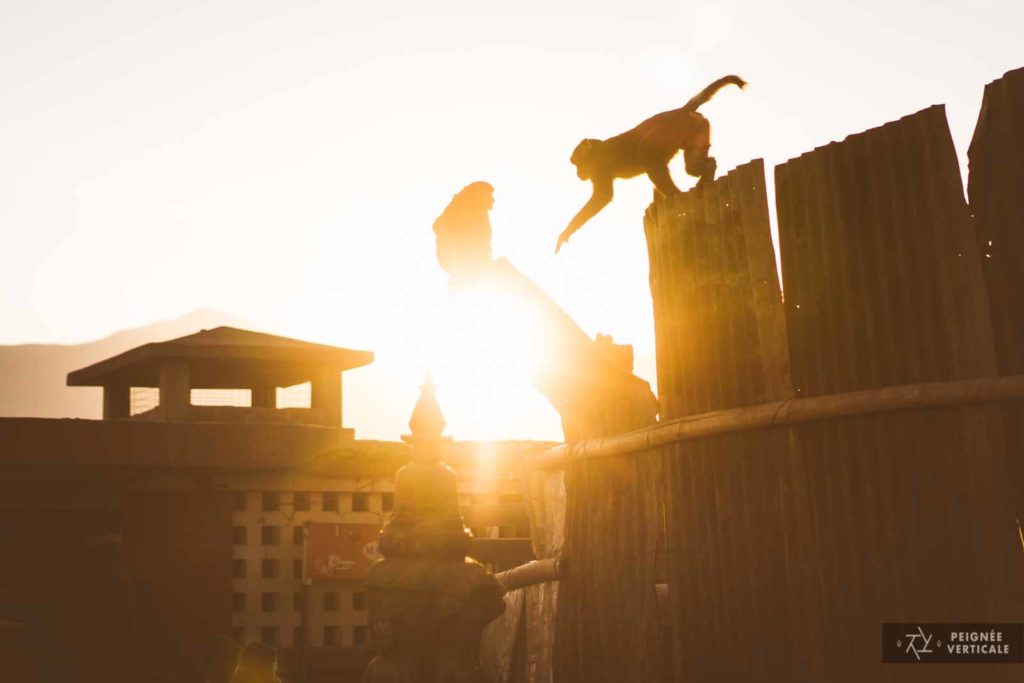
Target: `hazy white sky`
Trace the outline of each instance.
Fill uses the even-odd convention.
[[[588,196],[588,185],[577,180],[567,157],[580,137],[608,137],[661,110],[677,106],[715,77],[736,72],[751,82],[747,91],[726,90],[703,109],[714,125],[714,152],[722,172],[757,156],[772,164],[935,103],[946,103],[955,140],[964,155],[985,83],[1024,63],[1019,32],[1024,23],[1024,3],[1018,0],[845,2],[514,2],[187,2],[2,0],[0,9],[0,343],[83,341],[207,305],[230,311],[271,332],[377,351],[377,366],[352,374],[345,419],[361,437],[394,437],[403,429],[422,373],[446,284],[433,256],[432,220],[461,186],[481,178],[496,186],[495,247],[554,296],[589,333],[603,332],[636,346],[640,373],[653,380],[653,340],[642,217],[651,193],[645,178],[618,184],[614,204],[577,235],[557,259],[551,253],[558,233]],[[460,438],[486,436],[559,437],[557,417],[528,387],[517,387],[498,410],[460,386],[441,386],[451,433]],[[672,171],[682,187],[690,184],[677,160]]]

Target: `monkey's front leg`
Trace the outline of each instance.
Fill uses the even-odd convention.
[[[685,168],[688,175],[698,178],[698,187],[714,180],[717,168],[717,163],[715,159],[709,155],[709,146],[702,145],[700,146],[695,146],[684,149]]]
[[[571,236],[572,232],[568,229],[559,234],[554,253],[557,255],[564,244],[566,244]]]
[[[660,193],[666,196],[671,196],[680,193],[680,191],[673,181],[669,172],[667,165],[651,166],[647,170],[647,175]]]
[[[699,177],[697,185],[702,186],[707,183],[714,181],[717,168],[717,163],[714,157],[708,157],[706,158],[702,172]]]
[[[610,202],[613,197],[613,180],[601,178],[592,180],[593,191],[591,197],[587,202],[573,218],[564,231],[560,234],[556,244],[555,252],[556,256],[563,245],[567,243],[570,237]]]

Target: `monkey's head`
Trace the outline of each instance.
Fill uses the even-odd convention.
[[[484,212],[488,211],[493,207],[494,201],[493,195],[494,189],[492,185],[484,181],[476,181],[464,187],[453,199],[450,205],[460,205],[466,208]]]
[[[590,179],[593,171],[594,152],[601,141],[594,139],[584,139],[575,148],[570,158],[571,163],[575,165],[577,169],[577,175],[582,180]]]

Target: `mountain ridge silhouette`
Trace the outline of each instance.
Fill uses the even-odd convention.
[[[66,375],[72,371],[147,343],[167,340],[222,325],[252,329],[252,324],[236,315],[210,308],[200,308],[176,318],[158,321],[141,327],[121,330],[100,339],[78,344],[33,343],[13,345],[0,345],[0,417],[30,417],[99,419],[102,415],[102,391],[99,387],[66,387]]]

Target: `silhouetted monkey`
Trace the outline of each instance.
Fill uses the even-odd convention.
[[[647,119],[629,131],[605,140],[585,139],[576,147],[569,160],[576,166],[579,179],[592,181],[593,195],[559,236],[555,252],[579,229],[613,199],[613,181],[617,178],[631,178],[645,172],[661,194],[670,195],[679,192],[669,173],[668,164],[680,149],[684,152],[685,166],[687,174],[699,178],[698,185],[714,179],[717,163],[708,153],[710,146],[710,123],[696,109],[711,99],[718,90],[729,84],[743,88],[747,83],[738,76],[730,75],[716,80],[691,99],[681,108],[661,113]]]
[[[466,186],[456,195],[433,224],[436,240],[436,253],[440,266],[453,277],[461,277],[473,274],[488,265],[492,259],[492,231],[489,219],[489,212],[494,203],[494,188],[488,182],[478,181]]]

